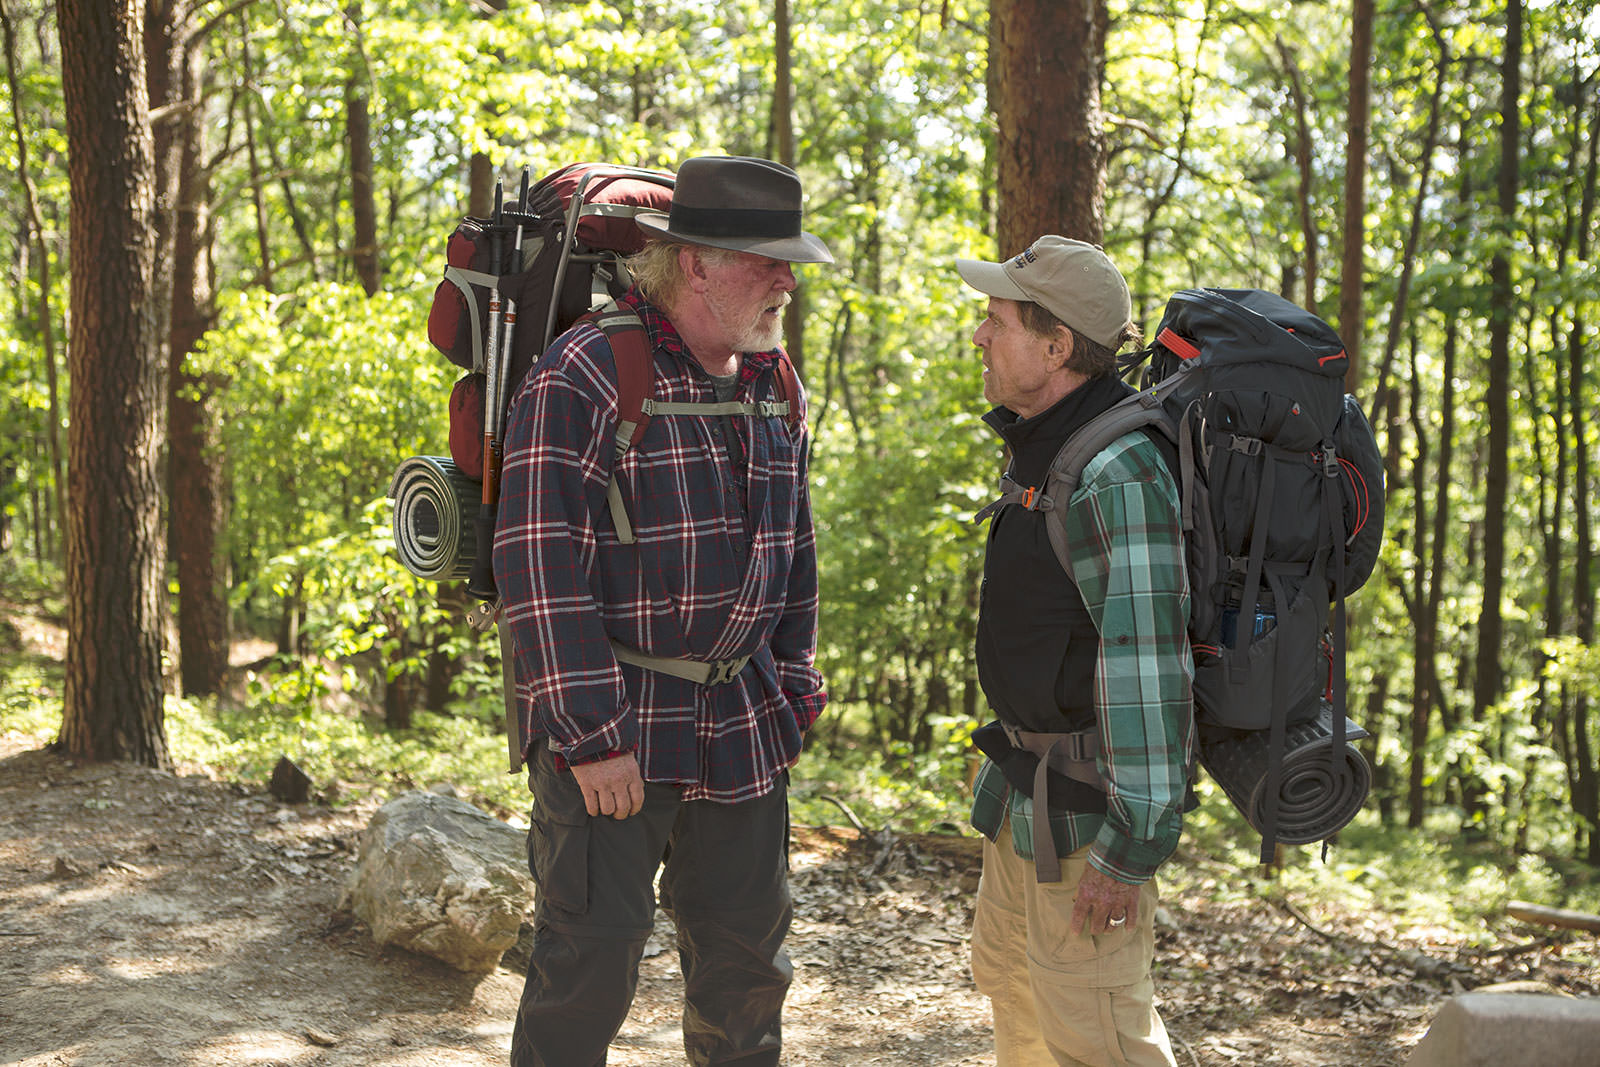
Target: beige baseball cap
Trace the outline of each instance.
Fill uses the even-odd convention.
[[[1131,320],[1131,298],[1125,279],[1102,250],[1084,242],[1055,235],[1040,236],[1026,250],[1003,262],[995,263],[957,258],[956,266],[965,283],[989,296],[1037,303],[1057,318],[1090,339],[1114,351],[1119,348],[1124,330]]]

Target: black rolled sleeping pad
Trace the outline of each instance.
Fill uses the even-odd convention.
[[[1286,728],[1275,840],[1285,844],[1304,844],[1326,839],[1349,823],[1362,808],[1371,786],[1371,767],[1352,741],[1369,736],[1363,728],[1346,719],[1346,742],[1338,752],[1331,751],[1333,709],[1325,702],[1316,718]],[[1211,731],[1200,727],[1200,763],[1259,834],[1265,835],[1269,744],[1269,731]]]

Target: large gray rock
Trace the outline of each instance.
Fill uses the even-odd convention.
[[[1443,1006],[1407,1063],[1408,1067],[1593,1067],[1600,1059],[1600,999],[1559,996],[1475,992],[1457,996]]]
[[[365,830],[356,867],[347,881],[343,905],[369,926],[375,941],[432,956],[465,972],[493,971],[505,951],[516,943],[519,927],[535,891],[526,866],[525,834],[456,798],[413,791],[381,806]]]

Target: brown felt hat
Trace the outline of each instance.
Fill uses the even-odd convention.
[[[648,236],[757,254],[781,261],[831,263],[833,258],[821,239],[802,230],[801,183],[795,172],[778,163],[751,157],[695,157],[685,161],[677,173],[670,214],[643,212],[636,219]]]

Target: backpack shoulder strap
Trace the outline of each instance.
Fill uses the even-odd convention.
[[[1017,504],[1029,510],[1045,512],[1047,531],[1059,562],[1067,570],[1064,533],[1059,529],[1064,521],[1056,506],[1058,501],[1064,505],[1076,490],[1085,468],[1092,459],[1125,434],[1148,427],[1158,427],[1170,434],[1173,429],[1163,407],[1164,396],[1158,389],[1148,389],[1125,398],[1079,427],[1063,444],[1052,461],[1043,486],[1027,487],[1016,482],[1008,472],[1000,480],[1001,496],[977,512],[973,521],[982,521],[1007,505]]]
[[[776,359],[772,397],[780,405],[786,405],[784,416],[791,427],[804,421],[805,415],[803,393],[797,372],[787,352],[780,348]]]
[[[648,334],[639,315],[612,301],[580,318],[603,332],[612,350],[617,376],[617,437],[612,472],[607,489],[608,504],[619,540],[626,545],[637,542],[616,475],[616,463],[643,438],[652,414],[738,415],[764,417],[784,417],[792,424],[804,415],[799,381],[790,359],[780,351],[775,370],[774,400],[755,402],[666,402],[654,400],[654,367]]]
[[[636,539],[616,475],[616,464],[629,449],[642,438],[649,422],[654,383],[654,372],[648,335],[639,315],[612,302],[581,317],[580,321],[588,321],[602,331],[612,351],[617,375],[617,429],[612,471],[607,488],[608,504],[619,539],[623,544],[633,544]]]
[[[1170,432],[1170,424],[1162,407],[1162,397],[1154,390],[1145,390],[1127,397],[1085,423],[1065,442],[1051,463],[1047,484],[1050,495],[1059,499],[1069,499],[1079,485],[1084,470],[1092,459],[1125,434],[1149,427],[1158,427]]]
[[[649,339],[642,321],[634,312],[624,309],[613,301],[603,307],[584,316],[582,320],[591,322],[604,333],[612,351],[617,373],[618,408],[617,446],[617,459],[642,438],[648,424],[654,387],[654,378]]]

